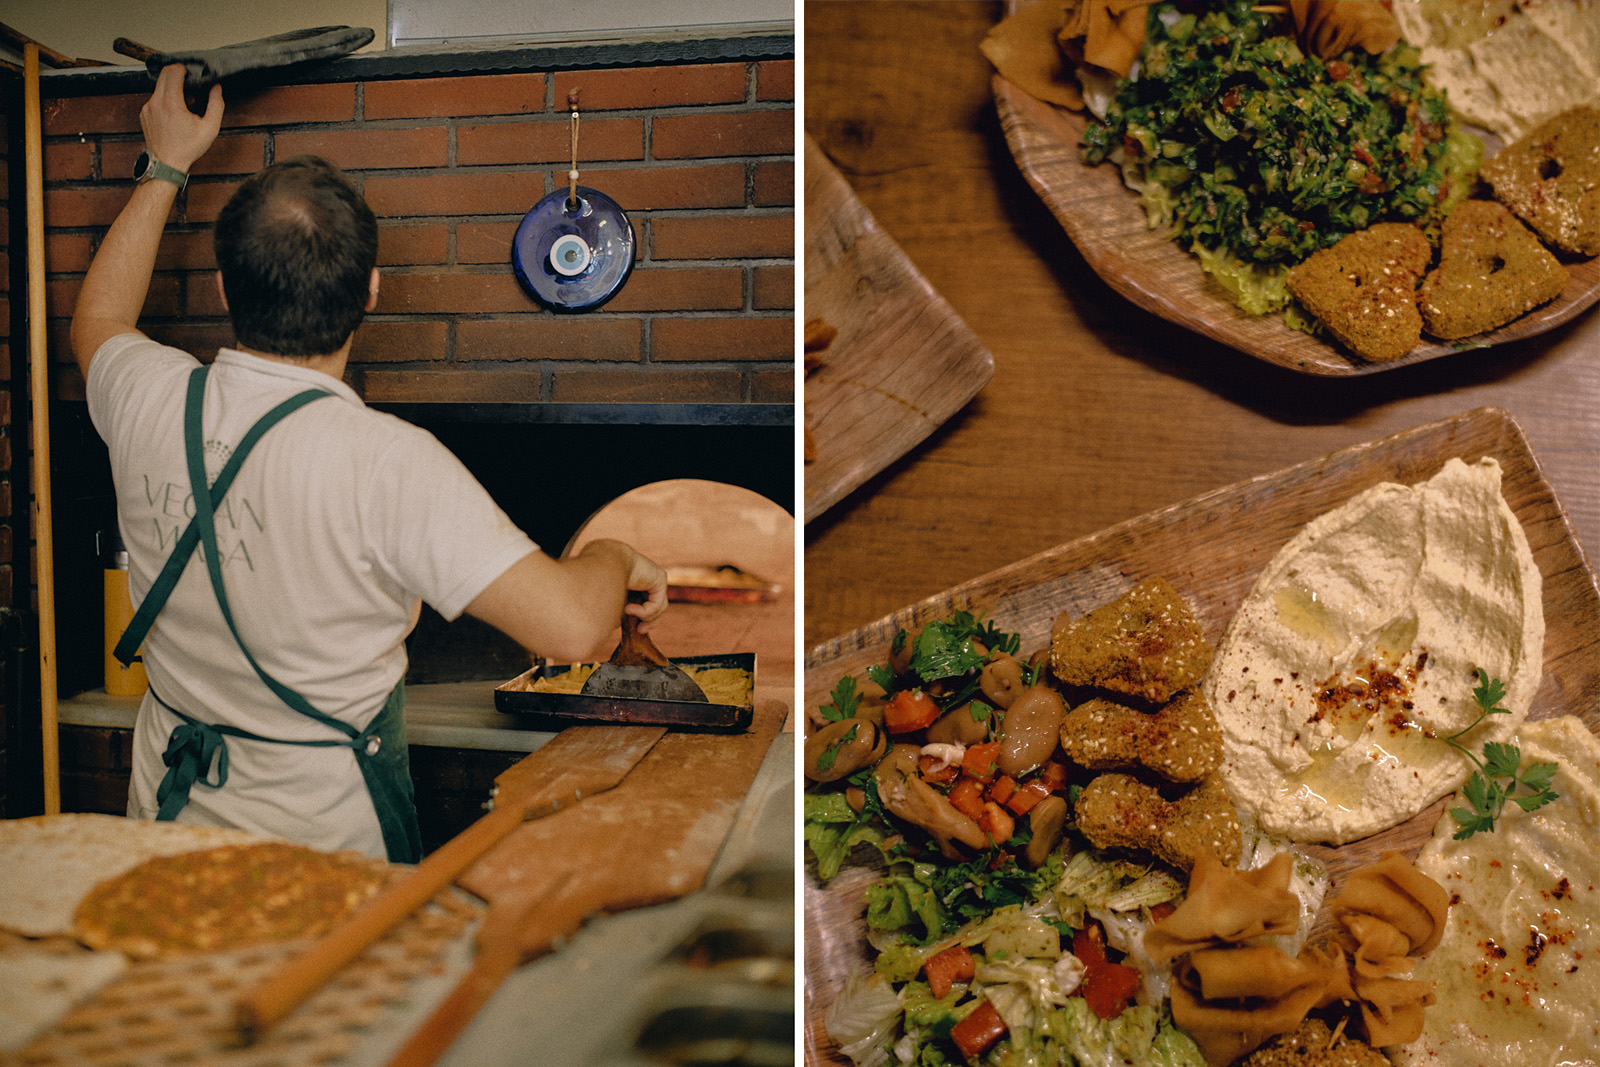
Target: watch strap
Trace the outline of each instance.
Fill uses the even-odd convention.
[[[188,180],[187,173],[161,161],[146,151],[140,155],[135,167],[135,177],[138,184],[154,179],[163,180],[175,185],[180,191],[185,188]]]

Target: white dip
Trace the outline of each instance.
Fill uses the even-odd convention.
[[[1560,798],[1528,814],[1509,803],[1492,833],[1479,833],[1464,842],[1451,839],[1457,825],[1446,813],[1415,865],[1451,893],[1451,907],[1442,941],[1410,977],[1434,982],[1437,1002],[1425,1010],[1425,1030],[1418,1042],[1389,1052],[1403,1067],[1508,1067],[1534,1064],[1594,1067],[1600,1056],[1600,854],[1600,741],[1574,716],[1529,723],[1518,734],[1525,762],[1559,763],[1552,787]]]
[[[1504,740],[1521,724],[1541,677],[1544,629],[1540,577],[1519,522],[1500,495],[1500,466],[1487,457],[1471,465],[1452,458],[1434,478],[1414,487],[1381,483],[1306,525],[1268,564],[1230,625],[1204,686],[1224,733],[1223,780],[1232,798],[1268,831],[1298,841],[1349,842],[1402,822],[1463,783],[1472,766],[1437,738],[1471,724],[1479,712],[1472,694],[1478,667],[1506,684],[1506,709],[1460,741],[1476,752],[1485,740]]]

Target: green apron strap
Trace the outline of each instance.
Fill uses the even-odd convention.
[[[358,738],[350,743],[374,805],[390,863],[418,863],[423,855],[419,823],[409,765],[409,751],[404,718],[404,679],[391,692],[383,708]]]
[[[176,585],[200,538],[198,514],[184,530],[154,583],[147,592],[129,625],[119,639],[113,654],[125,666],[132,663],[148,631]],[[324,390],[312,389],[296,394],[273,408],[248,430],[210,488],[213,503],[219,503],[231,485],[245,458],[263,434],[284,417],[310,402],[332,394]],[[189,377],[187,404],[198,410],[197,394],[202,395],[208,367],[202,366],[195,369]]]
[[[190,486],[194,499],[203,559],[222,615],[237,645],[256,674],[269,689],[295,711],[355,738],[359,732],[355,727],[317,710],[300,694],[272,677],[258,662],[242,640],[232,614],[221,573],[221,558],[216,539],[215,524],[215,504],[204,466],[204,450],[201,412],[204,382],[198,373],[191,377],[185,413],[185,444]]]
[[[305,747],[325,747],[346,746],[352,743],[341,739],[314,741],[281,741],[228,725],[204,723],[171,706],[152,690],[152,696],[165,709],[183,721],[171,732],[162,762],[169,768],[157,790],[158,813],[155,821],[171,821],[187,803],[192,786],[197,782],[212,788],[221,788],[227,782],[229,766],[226,738],[233,737],[271,743],[293,744]],[[208,778],[214,758],[216,763],[215,780]]]
[[[192,787],[197,782],[210,788],[222,788],[228,777],[227,737],[306,747],[351,747],[378,818],[388,860],[399,863],[417,863],[422,857],[420,826],[416,811],[404,719],[404,680],[394,688],[381,711],[355,739],[284,741],[223,724],[205,724],[166,703],[152,690],[154,699],[183,722],[171,732],[163,760],[168,769],[157,789],[158,821],[173,821],[188,801]],[[210,776],[213,760],[216,764],[214,781]]]

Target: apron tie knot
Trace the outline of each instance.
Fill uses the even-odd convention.
[[[219,788],[226,783],[228,772],[228,753],[224,735],[212,726],[192,721],[180,724],[172,730],[163,760],[168,769],[156,792],[159,805],[158,821],[171,821],[187,802],[191,788],[196,781],[212,788]],[[214,781],[208,778],[214,755],[216,759],[216,777]]]

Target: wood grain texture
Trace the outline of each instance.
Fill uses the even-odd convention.
[[[1482,347],[1535,336],[1562,324],[1600,300],[1600,258],[1568,259],[1568,282],[1559,297],[1494,331],[1445,343],[1428,337],[1399,360],[1374,363],[1355,356],[1332,340],[1315,338],[1285,326],[1278,315],[1252,316],[1243,313],[1201,269],[1197,260],[1160,231],[1150,229],[1143,211],[1115,165],[1087,166],[1080,157],[1079,142],[1088,122],[1085,114],[1067,111],[1034,98],[999,75],[993,77],[993,91],[1004,134],[1025,177],[1097,273],[1122,295],[1144,309],[1266,362],[1308,374],[1333,377],[1366,375]]]
[[[916,270],[856,198],[848,185],[808,136],[805,159],[805,316],[824,319],[838,330],[838,335],[821,354],[821,367],[807,375],[804,388],[805,423],[816,457],[805,465],[805,519],[809,522],[912,448],[971,399],[991,379],[993,359],[960,318]]]
[[[348,920],[237,997],[234,1003],[234,1024],[245,1042],[254,1043],[264,1031],[280,1022],[387,931],[427,903],[467,867],[526,820],[542,817],[611,788],[624,778],[666,731],[660,726],[581,726],[569,728],[495,778],[495,808],[427,857],[410,874],[387,887]]]
[[[533,956],[591,916],[664,902],[699,889],[773,740],[788,715],[787,705],[776,701],[759,701],[750,730],[736,735],[667,732],[615,788],[516,829],[463,874],[458,883],[498,907],[544,893],[553,881],[569,880],[539,913],[545,935],[524,941],[524,957]]]
[[[1502,494],[1521,522],[1543,579],[1544,613],[1547,627],[1543,678],[1529,714],[1534,719],[1572,713],[1600,733],[1600,710],[1592,696],[1600,690],[1600,589],[1543,472],[1516,421],[1500,409],[1479,409],[1246,481],[1083,537],[958,586],[809,650],[805,665],[805,706],[819,705],[842,674],[858,674],[882,659],[894,633],[962,608],[983,610],[1004,628],[1021,632],[1023,653],[1045,646],[1056,616],[1075,617],[1119,595],[1147,576],[1165,575],[1193,605],[1210,640],[1217,643],[1260,570],[1304,524],[1380,481],[1413,484],[1433,476],[1449,457],[1493,457],[1502,465]],[[863,936],[861,892],[874,872],[852,867],[823,887],[808,867],[806,897],[808,1001],[806,1011],[807,1057],[812,1064],[845,1064],[819,1024],[823,1013],[853,967],[870,966]],[[1343,847],[1304,846],[1337,877],[1393,848],[1414,856],[1446,807],[1442,799],[1407,823]]]

